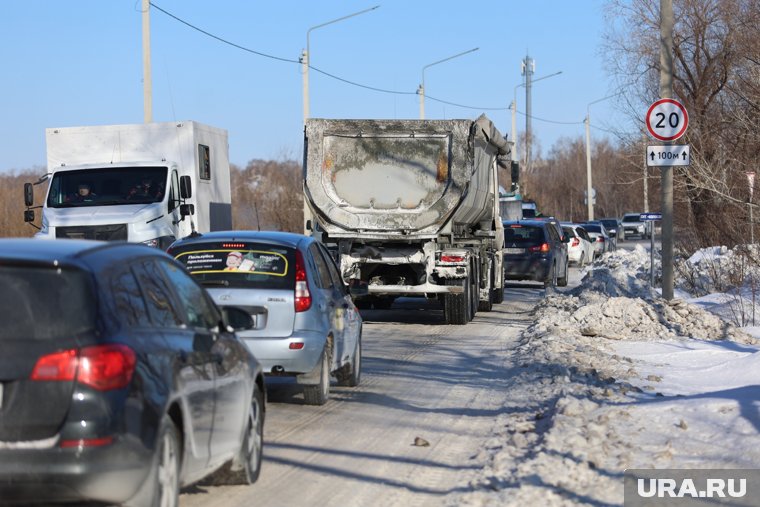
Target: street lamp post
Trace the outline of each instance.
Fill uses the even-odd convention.
[[[420,119],[425,119],[424,99],[425,97],[425,70],[429,67],[439,64],[464,55],[476,51],[480,49],[476,47],[467,51],[462,52],[443,59],[424,66],[422,69],[422,80],[420,85],[418,89],[418,93],[420,97]]]
[[[381,6],[377,5],[376,6],[341,17],[309,28],[306,35],[306,49],[302,52],[301,59],[303,79],[303,119],[305,124],[306,120],[310,115],[309,88],[310,47],[309,40],[311,32],[316,29],[374,10]]]
[[[594,220],[594,200],[592,184],[591,157],[590,134],[590,106],[596,103],[609,99],[618,95],[623,92],[619,92],[614,94],[613,94],[591,102],[587,106],[587,115],[584,120],[586,137],[586,158],[587,180],[587,188],[586,193],[588,220],[590,221]]]

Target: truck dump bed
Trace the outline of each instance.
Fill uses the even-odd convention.
[[[434,237],[448,224],[472,225],[482,221],[490,223],[493,218],[494,203],[498,196],[492,177],[496,157],[507,155],[509,145],[484,115],[477,120],[342,120],[308,119],[305,130],[305,193],[312,211],[320,217],[320,225],[332,237],[351,237],[356,236],[386,238]]]

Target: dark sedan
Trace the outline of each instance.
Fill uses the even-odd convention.
[[[163,252],[142,245],[73,240],[16,240],[0,240],[0,467],[0,503],[104,502],[111,504],[143,506],[177,506],[179,488],[212,474],[219,482],[254,483],[260,471],[265,403],[263,377],[260,366],[233,330],[252,326],[251,316],[234,307],[220,311],[207,294],[179,265]]]
[[[566,286],[568,279],[568,256],[566,243],[569,239],[566,235],[563,240],[554,224],[548,221],[540,220],[525,220],[517,222],[503,221],[505,239],[503,252],[505,280],[530,280],[542,282],[545,287]]]

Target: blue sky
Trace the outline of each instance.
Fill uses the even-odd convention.
[[[421,1],[401,0],[333,1],[154,0],[155,5],[210,33],[244,47],[296,61],[305,45],[308,28],[376,5],[379,9],[312,31],[310,39],[312,65],[340,77],[369,86],[411,93],[405,95],[381,93],[343,83],[310,71],[311,116],[335,118],[418,118],[420,101],[415,93],[425,65],[478,46],[480,50],[426,69],[426,95],[454,103],[497,110],[468,109],[425,100],[426,118],[474,118],[484,111],[504,134],[509,134],[511,122],[508,108],[516,85],[521,83],[520,63],[528,51],[537,64],[534,79],[560,71],[560,75],[535,83],[533,90],[533,130],[545,153],[561,136],[584,136],[583,124],[560,125],[539,120],[582,122],[589,103],[611,93],[613,85],[603,66],[600,44],[604,25],[603,0],[553,1],[483,0],[475,3],[458,0]],[[44,128],[143,122],[142,50],[140,0],[26,0],[4,3],[0,26],[5,71],[0,82],[3,120],[0,124],[0,171],[45,167]],[[229,130],[230,162],[242,166],[254,158],[299,158],[302,147],[302,79],[300,66],[258,56],[211,39],[153,8],[151,12],[151,36],[154,121],[194,120]],[[623,121],[612,99],[592,106],[592,126],[609,127]],[[525,113],[525,88],[518,88],[518,110]],[[525,117],[518,113],[518,130],[525,129]],[[604,131],[594,129],[593,137],[605,137]]]

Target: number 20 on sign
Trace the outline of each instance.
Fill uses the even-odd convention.
[[[684,106],[676,100],[667,98],[654,102],[649,108],[646,115],[646,122],[649,133],[655,138],[662,141],[673,141],[681,137],[685,132],[688,125],[688,114]]]

